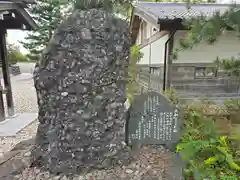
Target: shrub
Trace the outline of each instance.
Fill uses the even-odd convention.
[[[181,139],[177,146],[176,150],[184,161],[188,163],[184,171],[185,179],[204,180],[204,179],[211,180],[236,180],[240,179],[240,142],[239,144],[240,136],[240,122],[233,119],[233,114],[240,112],[240,100],[231,100],[222,105],[218,105],[208,101],[201,101],[186,105],[181,105],[184,111],[184,122],[181,131]],[[167,89],[164,93],[172,102],[174,104],[179,104],[180,102],[174,89]],[[240,118],[238,115],[238,121]]]
[[[26,55],[25,57],[22,53],[18,52],[13,52],[9,53],[9,58],[8,56],[10,64],[16,64],[18,62],[27,62],[28,61],[26,57]]]
[[[236,155],[235,150],[231,145],[228,137],[220,135],[215,127],[213,119],[207,117],[203,115],[198,111],[189,111],[185,118],[184,126],[182,132],[181,140],[177,147],[177,151],[185,162],[186,160],[188,164],[184,171],[186,180],[192,177],[196,180],[202,180],[206,178],[214,179],[219,180],[229,179],[236,180],[240,177],[240,167],[237,163],[238,156]]]
[[[18,62],[24,62],[28,61],[27,57],[20,52],[19,47],[13,44],[8,44],[7,46],[8,54],[9,64],[12,65],[17,63]]]
[[[131,48],[129,63],[128,72],[128,83],[126,87],[127,97],[128,101],[131,103],[133,100],[134,95],[137,91],[139,88],[139,86],[137,80],[140,70],[138,66],[137,65],[138,61],[140,60],[143,55],[138,47],[139,46],[133,45]]]
[[[168,88],[170,89],[167,89],[164,91],[164,95],[173,103],[171,104],[178,105],[180,104],[180,100],[177,96],[176,94],[176,90],[173,88]]]

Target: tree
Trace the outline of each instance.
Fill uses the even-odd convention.
[[[20,49],[18,48],[20,47],[14,44],[7,44],[7,49],[8,57],[10,65],[16,64],[18,62],[24,62],[28,61],[27,57],[21,53]]]
[[[135,45],[134,44],[131,48],[130,56],[129,60],[128,73],[128,83],[126,87],[126,90],[127,98],[130,103],[132,102],[135,94],[139,90],[138,77],[140,70],[137,64],[141,58],[143,54],[144,53],[140,52],[140,49]]]
[[[25,48],[29,51],[29,54],[27,55],[30,60],[38,60],[43,50],[46,46],[51,38],[53,34],[55,29],[57,28],[64,18],[64,12],[62,11],[63,5],[66,5],[66,1],[62,0],[38,0],[36,4],[31,6],[31,8],[29,8],[30,14],[32,15],[38,26],[37,30],[33,32],[29,32],[27,37],[24,39],[26,40],[21,42]]]
[[[211,18],[207,18],[203,16],[186,19],[185,22],[186,26],[188,26],[189,31],[186,39],[180,39],[180,48],[175,50],[174,56],[177,60],[177,54],[178,52],[191,49],[197,45],[202,42],[206,42],[209,44],[213,45],[217,40],[224,32],[228,30],[232,30],[236,32],[236,38],[238,38],[240,34],[240,11],[236,6],[232,5],[223,15],[218,12],[216,12]],[[226,151],[222,148],[220,152],[224,154],[222,159],[218,159],[221,155],[214,156],[218,153],[217,151],[212,154],[211,153],[211,157],[207,158],[206,153],[203,153],[204,149],[203,147],[207,147],[207,151],[210,152],[208,147],[215,147],[212,145],[200,145],[201,152],[204,156],[205,162],[199,161],[201,163],[196,163],[193,161],[198,161],[200,156],[198,152],[196,159],[191,155],[191,162],[185,170],[187,174],[191,175],[192,179],[203,179],[207,178],[212,179],[238,179],[239,175],[239,166],[236,162],[238,155],[239,146],[235,146],[235,144],[239,144],[239,123],[231,123],[231,133],[234,132],[234,135],[229,134],[228,136],[229,146]],[[217,67],[225,71],[230,77],[234,77],[235,80],[237,80],[234,85],[238,85],[239,89],[240,67],[240,57],[231,57],[222,59],[217,56],[215,61],[212,61],[216,63]],[[229,116],[232,117],[236,116],[236,107],[239,107],[239,99],[235,99],[227,102],[227,110],[223,110],[226,112],[229,112]],[[211,118],[209,119],[214,119],[215,123],[216,123],[215,119],[219,119],[219,110],[221,106],[217,108],[209,107],[209,113],[211,110]],[[215,118],[212,114],[213,109],[218,109]],[[220,139],[217,143],[224,142],[227,136],[221,136],[225,138]],[[206,125],[206,124],[210,127],[209,123],[203,121],[205,118],[200,118],[204,123],[202,127]],[[211,135],[210,142],[214,142],[213,133],[207,133]],[[187,120],[185,129],[192,129],[188,127],[190,123]],[[200,141],[205,143],[208,142],[202,139],[196,143],[202,144]],[[184,147],[191,147],[190,143],[184,139],[188,144]],[[226,163],[221,160],[227,160],[232,159]],[[226,154],[233,152],[234,155]],[[216,169],[218,170],[214,172],[212,168]],[[189,148],[192,154],[193,150]],[[192,134],[187,132],[186,134]],[[187,154],[186,152],[181,154]],[[192,136],[190,139],[193,140]],[[194,130],[197,128],[195,126]],[[230,150],[233,146],[234,148]],[[207,164],[209,166],[204,166]],[[226,127],[223,128],[226,130]],[[203,109],[207,109],[206,107]],[[187,177],[184,178],[188,179]]]
[[[219,36],[221,36],[224,31],[231,30],[235,31],[236,33],[236,37],[240,38],[240,12],[238,8],[234,5],[233,5],[223,14],[218,13],[220,12],[216,12],[212,17],[207,19],[206,17],[202,16],[185,20],[185,25],[189,27],[188,35],[186,39],[181,39],[180,42],[180,48],[175,50],[174,56],[176,60],[177,58],[177,53],[184,50],[191,49],[198,44],[203,41],[208,43],[209,44],[214,44],[217,40]],[[217,56],[215,61],[213,60],[221,69],[226,70],[229,75],[234,76],[240,76],[239,72],[240,70],[239,57],[230,57],[229,59],[223,58],[225,59],[221,59]]]

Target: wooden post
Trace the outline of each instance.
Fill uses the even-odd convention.
[[[2,91],[3,93],[3,88],[4,87],[0,86],[0,122],[5,120],[5,113],[4,106],[3,95]]]
[[[6,30],[0,30],[0,50],[1,54],[2,68],[3,78],[5,87],[7,91],[6,93],[6,97],[8,112],[8,116],[13,116],[14,114],[14,109],[12,93],[11,83],[10,79],[9,70],[9,66],[7,53],[6,40]]]

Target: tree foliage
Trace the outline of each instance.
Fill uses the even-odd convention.
[[[129,58],[128,75],[128,83],[126,89],[128,101],[131,102],[133,101],[134,95],[138,91],[139,87],[138,80],[138,76],[140,72],[140,70],[137,64],[142,57],[143,55],[138,47],[139,46],[134,45],[131,47],[130,60]]]
[[[37,4],[33,5],[29,8],[30,13],[37,24],[38,26],[37,30],[32,32],[29,32],[27,36],[24,41],[21,41],[21,42],[26,50],[27,49],[29,52],[28,56],[30,60],[38,60],[43,50],[48,43],[51,38],[53,34],[55,29],[57,28],[64,18],[64,13],[62,9],[66,4],[66,0],[36,0]]]
[[[226,58],[222,58],[222,59],[217,57],[217,58],[214,62],[217,66],[219,69],[223,69],[226,73],[228,76],[235,77],[240,77],[240,57],[234,57]]]
[[[217,180],[224,180],[228,179],[237,180],[239,179],[240,167],[238,160],[239,156],[235,154],[235,150],[229,141],[229,137],[219,134],[212,118],[207,117],[202,114],[202,112],[195,108],[196,109],[188,109],[186,116],[183,133],[181,138],[181,142],[177,145],[177,150],[180,154],[183,160],[187,161],[189,163],[185,170],[185,178],[190,180],[192,176],[196,180],[208,179]]]
[[[239,145],[240,139],[239,130],[240,126],[239,117],[239,100],[232,100],[224,104],[225,111],[221,114],[211,107],[218,107],[221,105],[216,105],[210,106],[206,104],[203,106],[206,112],[211,112],[211,116],[205,114],[201,108],[194,108],[191,106],[185,109],[186,113],[184,123],[182,130],[181,142],[178,144],[177,149],[183,159],[187,161],[188,165],[185,169],[185,178],[198,180],[207,179],[225,180],[227,179],[238,180],[240,176],[240,160]],[[225,13],[216,12],[212,17],[206,17],[202,16],[183,20],[189,30],[186,38],[180,40],[180,48],[175,49],[173,56],[177,60],[177,55],[180,51],[189,50],[203,42],[214,45],[222,34],[226,31],[231,30],[236,33],[236,38],[239,38],[240,30],[240,12],[237,6],[232,5]],[[240,58],[237,56],[233,56],[228,58],[222,58],[216,57],[216,60],[213,59],[219,69],[223,69],[229,76],[240,77]],[[226,116],[222,115],[227,112]]]
[[[20,47],[14,44],[7,44],[8,58],[10,65],[16,64],[18,62],[27,62],[28,60],[26,56],[22,54],[19,48]]]
[[[186,26],[190,29],[188,33],[187,38],[180,40],[180,48],[175,50],[173,54],[173,59],[177,59],[178,52],[186,50],[191,49],[196,46],[201,42],[205,42],[213,45],[224,32],[230,30],[236,32],[236,38],[240,38],[240,13],[239,8],[235,5],[231,5],[233,6],[229,6],[229,10],[222,14],[220,12],[216,12],[212,17],[209,18],[202,16],[184,20]],[[239,57],[231,57],[222,59],[216,56],[216,60],[212,59],[220,68],[235,76],[240,76],[239,72],[240,66],[239,61]]]
[[[239,131],[240,125],[240,121],[236,124],[235,114],[239,116],[239,112],[240,104],[239,100],[232,100],[226,101],[224,105],[215,104],[211,102],[200,101],[196,103],[196,101],[191,104],[181,104],[174,89],[170,89],[164,93],[172,102],[174,104],[181,108],[184,112],[184,117],[183,126],[181,129],[181,137],[176,149],[182,159],[186,164],[184,171],[184,179],[188,179],[201,180],[205,179],[218,180],[239,180],[240,176],[240,143],[239,145],[240,135]]]
[[[103,8],[107,10],[113,10],[117,5],[118,7],[120,6],[122,7],[130,5],[133,1],[133,0],[102,0],[74,0],[74,5],[76,9],[80,9],[85,10],[83,9],[99,8]]]

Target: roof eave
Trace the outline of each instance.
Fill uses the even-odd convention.
[[[14,3],[14,8],[20,15],[21,17],[22,15],[22,20],[23,20],[25,25],[27,26],[27,30],[36,30],[37,26],[37,24],[35,22],[25,9],[15,4]]]
[[[131,14],[130,27],[130,28],[132,43],[133,44],[135,44],[136,43],[137,35],[139,31],[140,25],[140,18],[134,14],[135,7],[134,6]]]
[[[158,18],[158,22],[160,25],[160,31],[169,30],[174,30],[172,29],[179,30],[188,30],[188,26],[187,28],[183,23],[183,19],[179,18],[172,19],[168,19]]]
[[[22,7],[24,8],[28,8],[28,5],[31,4],[36,4],[36,1],[34,0],[10,0],[11,2],[17,4]]]
[[[35,30],[37,27],[37,25],[31,17],[23,7],[17,3],[11,2],[1,2],[0,0],[0,11],[15,11],[19,14],[21,19],[27,27],[28,30]]]
[[[11,10],[15,7],[13,7],[13,3],[9,2],[0,2],[0,11],[4,11]]]
[[[130,20],[130,24],[129,28],[130,26],[130,32],[132,29],[132,24],[134,20],[134,11],[135,7],[133,6],[132,5],[132,10]]]
[[[157,19],[156,15],[152,14],[149,12],[145,11],[145,9],[139,7],[135,7],[134,10],[133,15],[137,15],[138,16],[144,20],[151,23],[152,24],[156,26],[158,26],[158,17]]]

